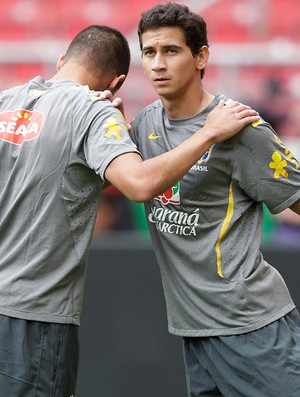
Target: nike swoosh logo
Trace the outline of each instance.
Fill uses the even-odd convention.
[[[152,133],[147,137],[151,140],[154,140],[159,138],[162,136],[158,135],[154,134],[156,133]]]

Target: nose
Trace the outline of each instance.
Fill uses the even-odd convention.
[[[161,54],[157,53],[154,58],[153,61],[152,65],[152,69],[153,71],[157,71],[160,70],[165,69],[166,65],[165,64],[164,58]]]

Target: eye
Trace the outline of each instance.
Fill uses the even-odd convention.
[[[178,52],[174,49],[167,49],[166,53],[169,54],[174,54]]]
[[[154,50],[150,49],[146,50],[144,50],[143,53],[144,56],[151,56],[155,54]]]

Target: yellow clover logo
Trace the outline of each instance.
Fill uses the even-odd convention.
[[[287,166],[287,162],[286,160],[282,158],[281,154],[278,152],[274,152],[272,156],[272,160],[274,160],[268,164],[270,168],[275,170],[274,173],[274,178],[277,179],[281,176],[285,178],[289,177],[288,176],[288,173],[286,169],[284,168]]]
[[[122,135],[118,132],[121,131],[122,131],[122,127],[119,124],[117,119],[113,117],[109,117],[104,125],[104,127],[108,129],[107,134],[106,132],[105,137],[109,138],[113,136],[115,136],[118,140],[122,139]]]

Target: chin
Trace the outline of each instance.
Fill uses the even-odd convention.
[[[159,92],[158,94],[162,99],[171,100],[176,99],[176,95],[174,93],[166,92]]]
[[[174,96],[174,93],[169,90],[161,88],[156,88],[155,90],[158,95],[164,98],[169,98]]]

